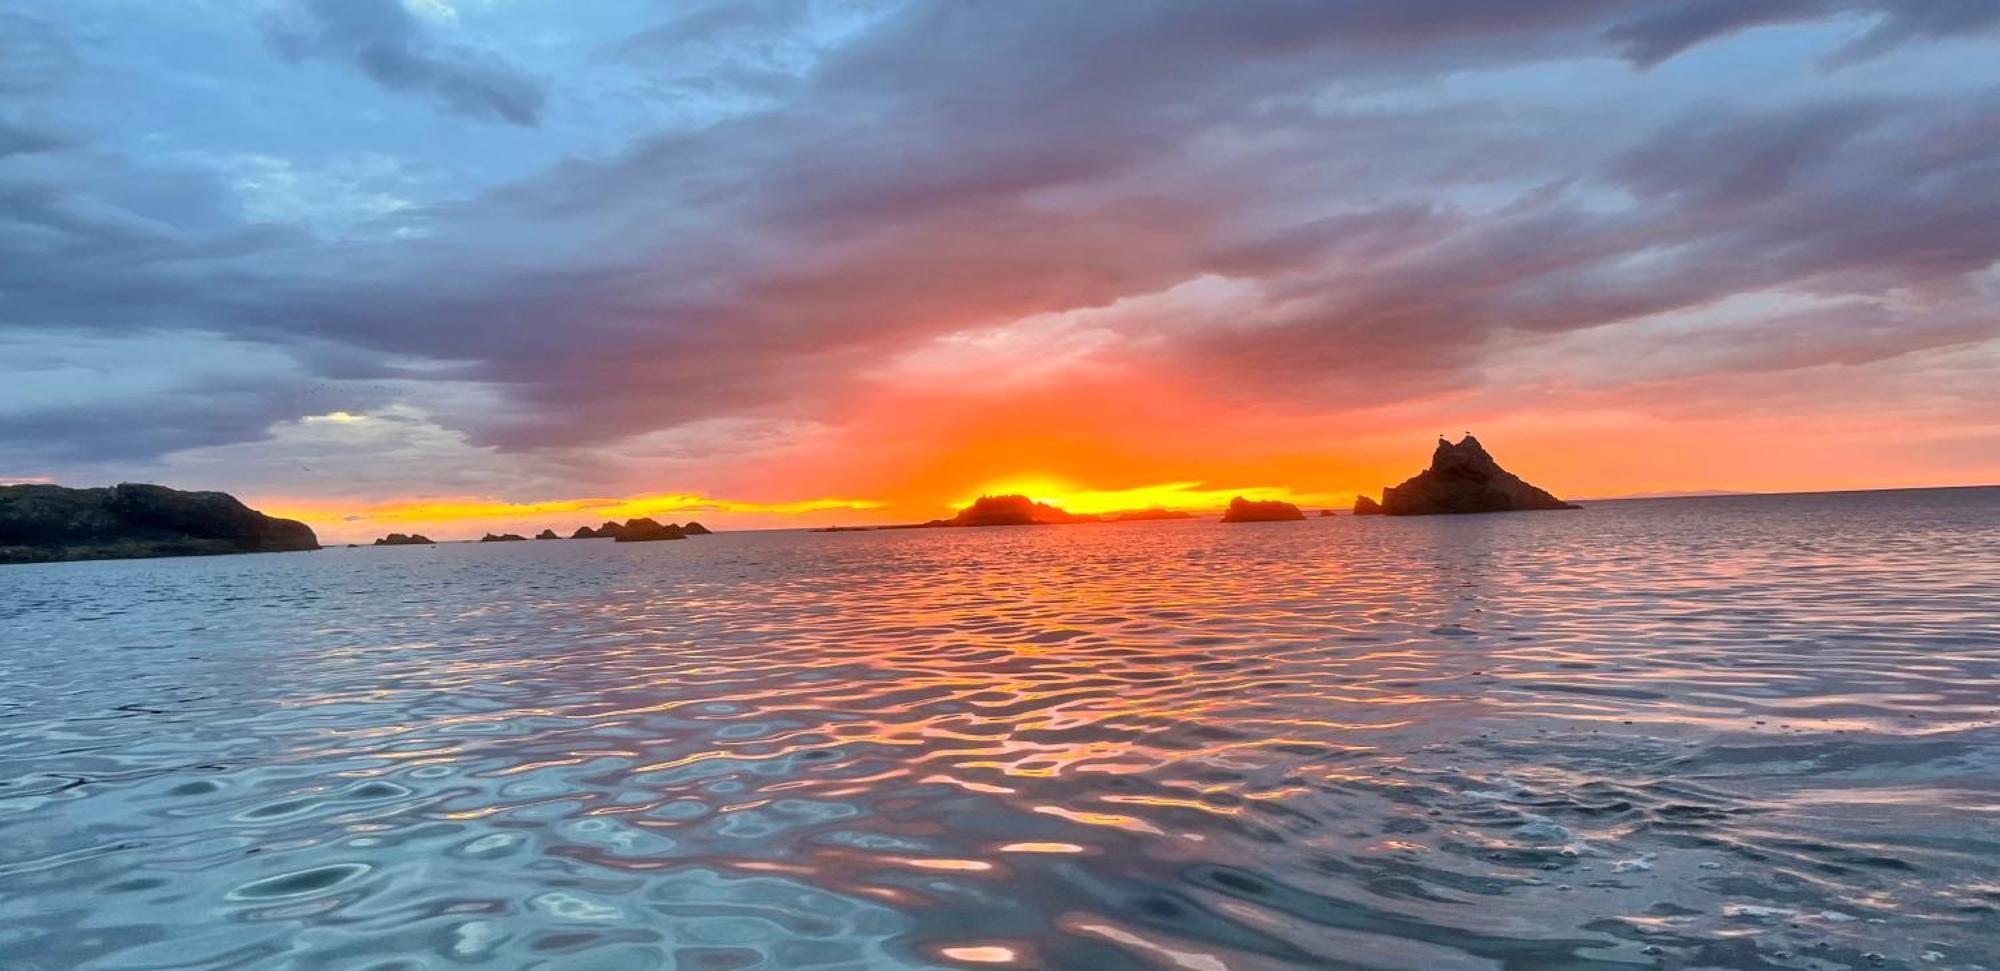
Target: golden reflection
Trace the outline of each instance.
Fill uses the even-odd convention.
[[[975,946],[957,946],[940,948],[939,953],[944,957],[965,962],[998,964],[1016,962],[1020,960],[1020,954],[1013,948],[995,945],[979,945]]]
[[[1165,835],[1162,830],[1143,820],[1124,815],[1078,811],[1051,805],[1039,805],[1034,807],[1035,812],[1056,816],[1086,825],[1101,826],[1155,835]]]
[[[1055,854],[1080,854],[1089,852],[1087,848],[1078,844],[1059,842],[1017,842],[1003,845],[996,848],[1000,852],[1036,853]]]

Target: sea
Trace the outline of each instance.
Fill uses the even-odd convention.
[[[560,541],[0,567],[0,969],[1081,969],[2000,969],[2000,488],[1598,502],[1574,512],[1237,524],[1197,521],[865,532],[745,531],[652,544]]]

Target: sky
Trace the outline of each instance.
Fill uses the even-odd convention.
[[[2000,482],[2000,11],[1992,0],[1304,0],[1300,2],[714,3],[619,0],[10,0],[0,11],[0,481],[147,482],[226,491],[346,542],[417,527],[443,538],[646,515],[738,528],[927,520],[984,493],[1021,492],[1081,510],[1218,507],[1236,494],[1339,507],[1420,470],[1437,435],[1474,431],[1506,466],[1567,498],[1685,490],[1795,491]]]

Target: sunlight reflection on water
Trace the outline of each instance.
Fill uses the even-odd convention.
[[[1187,522],[961,531],[725,534],[671,545],[597,542],[347,550],[237,558],[16,567],[0,578],[0,967],[519,967],[1605,968],[1654,966],[1969,967],[2000,962],[2000,489],[1600,504],[1582,513],[1235,525]]]

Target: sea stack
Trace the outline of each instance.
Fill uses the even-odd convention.
[[[1274,500],[1260,501],[1248,500],[1240,496],[1232,499],[1221,520],[1226,523],[1288,521],[1305,520],[1305,514],[1292,503]]]
[[[0,486],[0,563],[8,563],[319,550],[316,534],[304,523],[267,516],[220,492],[188,492],[148,484],[122,484],[115,487],[74,489],[51,484]]]
[[[1379,515],[1383,514],[1383,508],[1376,500],[1364,495],[1357,495],[1353,507],[1353,515],[1362,516]]]
[[[711,535],[712,531],[696,521],[691,521],[679,527],[685,534],[690,536],[699,535]]]
[[[534,537],[537,540],[555,540],[561,537],[551,529],[546,528]]]
[[[1456,444],[1440,438],[1429,468],[1399,485],[1384,490],[1381,511],[1392,516],[1483,513],[1517,511],[1579,509],[1503,469],[1473,436],[1468,434]]]
[[[679,526],[668,524],[663,525],[650,518],[635,518],[627,521],[622,527],[618,527],[613,537],[615,542],[641,542],[684,539],[686,534]]]

